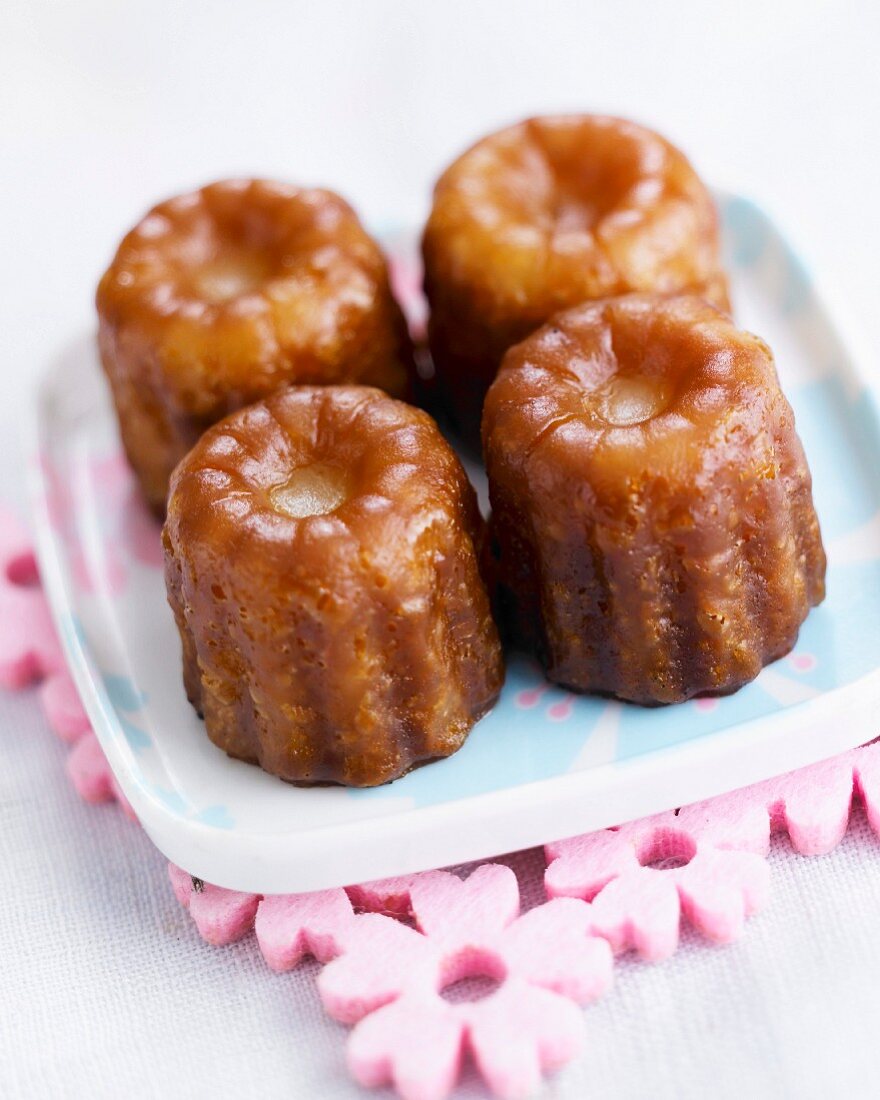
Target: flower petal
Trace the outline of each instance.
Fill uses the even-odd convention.
[[[347,894],[341,888],[310,893],[265,896],[259,904],[255,921],[255,932],[261,952],[271,969],[280,972],[294,968],[306,954],[312,954],[319,962],[327,962],[341,952],[345,934],[354,920],[353,910]]]
[[[769,892],[769,867],[763,858],[750,852],[725,851],[709,848],[698,852],[688,865],[674,872],[684,913],[695,927],[710,939],[723,943],[731,942],[741,934],[745,917],[756,912],[765,905]]]
[[[520,917],[504,931],[500,943],[500,954],[509,975],[571,998],[583,1005],[599,997],[611,986],[613,963],[611,949],[606,941],[590,934],[592,916],[590,906],[575,898],[558,898],[534,908]]]
[[[517,1100],[531,1095],[539,1085],[543,1074],[556,1070],[581,1052],[584,1041],[584,1015],[573,1002],[550,991],[533,987],[514,979],[507,982],[493,995],[470,1006],[469,1042],[479,1069],[493,1093],[504,1100]]]
[[[211,944],[217,946],[230,944],[240,939],[252,929],[260,895],[229,890],[193,879],[189,874],[170,862],[168,868],[169,878],[178,901],[187,908],[201,937]],[[187,879],[190,887],[187,892]]]
[[[677,949],[679,939],[680,905],[673,872],[637,867],[612,882],[598,895],[592,904],[593,931],[607,939],[615,955],[633,948],[646,960],[659,961],[668,957]]]
[[[501,931],[517,916],[519,909],[519,894],[516,876],[509,867],[496,864],[483,864],[465,880],[445,871],[430,872],[417,876],[410,888],[411,905],[419,928],[446,952],[455,952],[493,942]]]
[[[16,690],[35,680],[63,670],[64,662],[46,601],[39,587],[21,586],[9,580],[5,572],[0,572],[0,686]]]
[[[399,999],[368,1016],[355,1027],[348,1041],[347,1058],[350,1071],[357,1082],[366,1088],[392,1084],[403,1100],[443,1100],[453,1088],[460,1070],[464,1037],[463,1014],[437,997],[412,996]]]
[[[681,808],[677,816],[677,827],[689,836],[697,844],[710,843],[719,848],[749,851],[765,856],[769,851],[770,837],[770,820],[767,808],[767,798],[761,784],[739,790]]]
[[[345,934],[345,953],[327,964],[318,977],[318,987],[324,1006],[330,1015],[344,1023],[355,1023],[367,1014],[409,992],[423,994],[435,991],[439,984],[441,955],[425,936],[394,919],[378,914],[364,914],[355,917]]]
[[[818,855],[827,853],[837,846],[845,834],[849,819],[854,783],[852,754],[848,753],[843,755],[782,776],[763,785],[767,792],[768,802],[777,828],[785,828],[796,851],[805,855]]]
[[[411,914],[410,890],[413,883],[418,879],[419,875],[413,874],[377,880],[353,886],[345,887],[352,905],[365,911],[384,913],[389,916],[406,917]]]
[[[854,767],[859,789],[870,825],[876,834],[880,835],[880,740],[854,751]]]
[[[46,678],[40,688],[40,695],[45,714],[53,730],[62,740],[73,743],[91,728],[76,687],[68,671],[65,669]]]
[[[18,585],[32,585],[38,582],[38,570],[29,532],[16,513],[5,506],[0,506],[0,584],[6,582]]]
[[[109,766],[96,736],[89,731],[80,738],[67,756],[66,767],[69,776],[79,796],[87,802],[94,804],[111,801],[114,797]]]
[[[551,897],[569,896],[590,900],[609,882],[639,864],[632,846],[618,831],[603,830],[547,845],[544,854],[550,862],[545,874],[545,889]]]

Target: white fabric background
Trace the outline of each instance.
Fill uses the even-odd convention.
[[[876,250],[880,241],[878,132],[880,11],[873,3],[602,4],[416,3],[133,3],[87,0],[57,4],[7,0],[0,10],[0,498],[23,501],[17,432],[30,383],[53,348],[90,324],[93,286],[119,235],[152,200],[213,177],[247,172],[327,184],[350,196],[373,226],[419,219],[426,209],[431,178],[446,159],[482,130],[522,114],[569,107],[613,110],[654,123],[686,148],[708,180],[750,193],[777,215],[810,264],[851,308],[876,358]],[[344,1073],[343,1029],[321,1015],[309,968],[281,977],[269,973],[251,942],[218,951],[201,944],[166,884],[164,860],[121,814],[80,804],[63,775],[64,748],[49,733],[30,694],[0,700],[0,1097],[344,1097],[360,1095]],[[588,1054],[546,1088],[558,1097],[870,1097],[878,1094],[880,1001],[880,846],[861,825],[834,854],[816,861],[793,857],[782,842],[773,853],[773,901],[737,945],[716,950],[689,938],[677,957],[657,968],[623,961],[613,993],[587,1013]],[[539,862],[527,854],[515,864],[533,890]],[[480,1093],[471,1077],[462,1093]]]

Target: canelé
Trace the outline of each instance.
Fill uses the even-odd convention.
[[[399,397],[407,393],[410,353],[405,323],[390,290],[385,259],[348,204],[332,192],[261,181],[219,182],[159,204],[125,237],[97,290],[100,356],[111,387],[125,450],[152,508],[162,514],[170,473],[205,428],[231,412],[292,383],[360,383],[376,385]]]
[[[478,565],[484,531],[473,490],[460,463],[428,415],[371,387],[294,387],[236,413],[209,429],[173,473],[163,536],[168,594],[182,641],[185,688],[191,702],[204,718],[209,737],[226,752],[292,782],[372,786],[396,778],[417,764],[455,752],[498,695],[503,677],[501,648]]]
[[[579,691],[607,693],[643,704],[678,702],[700,693],[728,693],[755,677],[764,665],[791,650],[807,611],[824,598],[825,556],[811,493],[811,478],[791,409],[779,386],[772,353],[762,340],[736,328],[727,316],[695,296],[634,295],[592,303],[561,313],[508,353],[485,401],[483,438],[492,507],[490,560],[495,570],[500,613],[513,638],[538,654],[552,680]]]
[[[656,133],[629,121],[600,116],[573,115],[530,119],[486,137],[462,155],[439,178],[423,241],[426,292],[430,303],[429,340],[435,367],[437,396],[465,439],[478,441],[482,402],[506,349],[529,334],[556,312],[588,300],[635,291],[698,293],[724,309],[728,307],[726,280],[720,265],[717,214],[710,195],[684,155]]]

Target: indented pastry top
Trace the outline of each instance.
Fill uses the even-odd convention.
[[[721,265],[717,213],[711,196],[684,155],[659,135],[630,121],[602,116],[572,115],[530,119],[485,137],[455,161],[439,179],[423,239],[425,289],[431,308],[427,334],[436,373],[434,396],[460,434],[471,446],[479,440],[481,405],[506,351],[557,313],[587,301],[634,292],[665,294],[693,293],[729,310],[727,280]]]
[[[436,510],[474,495],[459,461],[445,443],[439,448],[437,428],[425,411],[389,399],[381,390],[365,386],[296,386],[251,407],[209,429],[173,475],[168,521],[191,546],[203,540],[216,549],[220,540],[237,540],[245,528],[250,542],[259,537],[266,553],[276,541],[284,552],[290,541],[326,544],[326,553],[339,554],[341,569],[349,549],[351,528],[386,527],[388,539],[415,539],[428,527]],[[290,554],[284,570],[313,567]],[[346,546],[339,552],[331,543],[341,538]],[[230,557],[231,570],[241,563]]]
[[[492,390],[493,445],[502,448],[511,460],[523,462],[541,452],[568,466],[575,455],[580,466],[576,473],[597,488],[609,479],[618,484],[621,467],[635,480],[648,471],[686,478],[702,464],[729,462],[758,427],[768,404],[777,406],[781,416],[791,416],[779,390],[772,354],[761,339],[736,328],[726,315],[693,295],[662,297],[636,294],[590,303],[556,315],[551,322],[508,352]]]
[[[439,233],[462,282],[484,283],[488,261],[492,268],[486,301],[523,307],[540,316],[578,300],[643,289],[668,293],[713,279],[718,269],[716,235],[717,219],[712,200],[685,156],[657,133],[627,120],[593,115],[559,115],[526,120],[482,139],[451,165],[436,184],[434,209],[426,231],[427,248]]]
[[[328,247],[350,255],[353,261],[369,270],[374,264],[374,246],[358,225],[353,209],[339,196],[324,189],[299,187],[260,180],[232,180],[210,184],[200,190],[160,202],[126,236],[119,246],[114,265],[99,292],[120,309],[135,308],[164,317],[174,312],[190,313],[256,307],[249,298],[252,293],[271,293],[275,286],[312,267],[319,269],[328,257],[321,252]]]
[[[304,382],[351,381],[351,343],[361,326],[373,324],[372,312],[387,291],[386,261],[364,230],[348,203],[330,191],[255,180],[219,182],[158,204],[123,240],[97,291],[98,309],[104,324],[131,327],[145,339],[160,340],[165,383],[174,387],[179,401],[193,415],[212,415],[231,410],[240,401],[269,393],[275,374],[283,378],[295,361],[293,380]],[[398,363],[398,379],[388,388],[402,394],[406,375]]]
[[[97,290],[101,360],[112,391],[126,453],[154,510],[162,514],[171,471],[211,423],[290,384],[360,384],[376,386],[397,397],[410,393],[412,351],[405,320],[391,290],[386,261],[377,243],[366,233],[348,203],[330,191],[255,180],[219,182],[158,204],[125,236]]]

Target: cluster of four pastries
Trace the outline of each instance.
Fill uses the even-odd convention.
[[[101,353],[127,454],[153,509],[165,515],[166,582],[182,643],[186,691],[218,746],[291,781],[375,785],[456,750],[497,698],[504,678],[500,635],[536,654],[554,682],[642,703],[673,703],[700,693],[733,691],[792,647],[809,608],[823,598],[825,564],[806,461],[768,347],[731,322],[713,201],[685,157],[661,137],[630,122],[593,115],[531,119],[483,139],[451,165],[438,182],[423,242],[433,385],[418,384],[407,327],[392,294],[384,257],[345,202],[331,193],[257,181],[219,183],[158,205],[124,239],[98,290]],[[460,461],[419,401],[437,412],[467,446],[482,445],[493,507],[487,531]]]

